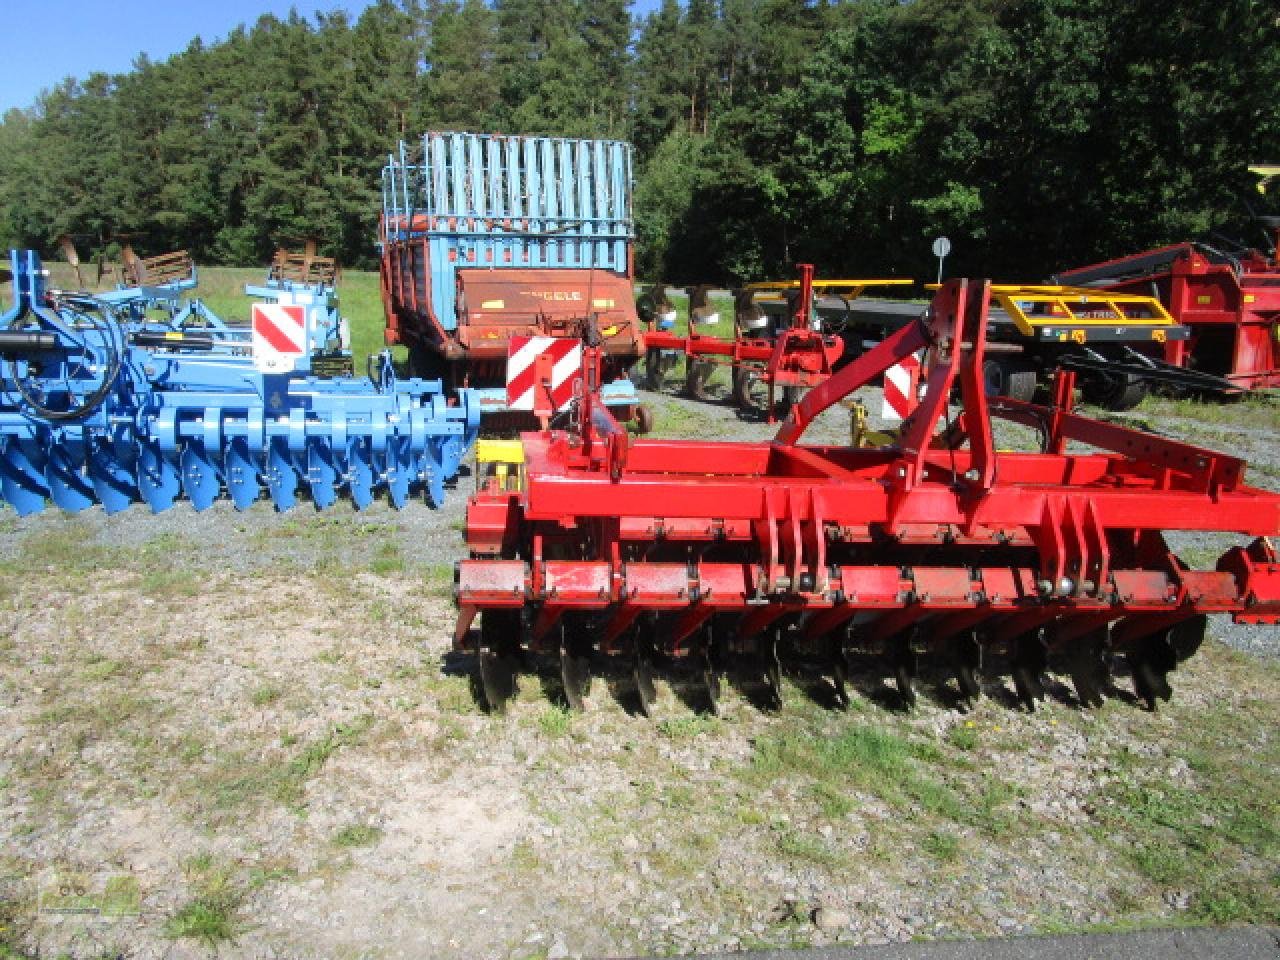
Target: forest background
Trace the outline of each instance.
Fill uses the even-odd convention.
[[[622,138],[636,145],[637,274],[646,279],[726,282],[790,274],[793,262],[816,262],[822,275],[932,275],[931,239],[947,234],[954,250],[947,272],[1036,281],[1057,269],[1189,238],[1225,247],[1266,244],[1248,163],[1280,163],[1280,15],[1273,3],[1238,0],[668,0],[647,16],[636,18],[625,0],[383,0],[360,13],[262,18],[213,44],[197,40],[162,63],[140,58],[129,73],[70,79],[0,121],[0,244],[52,250],[59,235],[72,234],[87,255],[130,233],[142,253],[189,248],[201,263],[263,264],[276,245],[313,237],[350,267],[375,262],[380,170],[397,142],[436,128]]]

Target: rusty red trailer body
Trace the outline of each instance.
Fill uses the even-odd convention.
[[[457,565],[458,643],[480,613],[479,657],[487,698],[498,709],[511,693],[522,647],[559,653],[567,699],[580,704],[596,652],[630,657],[642,707],[652,707],[654,663],[684,659],[697,665],[713,706],[726,653],[744,653],[771,700],[779,702],[782,650],[819,659],[841,702],[851,654],[881,654],[908,703],[920,656],[939,653],[953,670],[961,700],[979,695],[979,674],[993,657],[1009,663],[1019,699],[1029,707],[1043,694],[1042,675],[1051,667],[1071,674],[1081,703],[1095,705],[1110,687],[1110,657],[1124,654],[1139,698],[1149,707],[1169,696],[1168,673],[1199,646],[1208,614],[1229,614],[1239,622],[1280,623],[1280,562],[1268,537],[1280,534],[1280,495],[1247,486],[1241,459],[1072,413],[1072,374],[1061,373],[1049,407],[985,396],[981,377],[990,289],[982,282],[950,281],[923,316],[816,387],[797,405],[769,444],[643,440],[632,443],[589,399],[575,430],[525,434],[525,489],[481,492],[468,505],[467,536],[473,556]],[[812,418],[920,348],[928,350],[926,390],[893,447],[866,449],[799,445]],[[1213,570],[1192,570],[1169,550],[1162,533],[1169,529],[1230,532],[1257,539],[1226,551]],[[997,452],[992,433],[993,415],[1032,425],[1045,437],[1041,453]],[[957,385],[963,409],[952,411],[949,401]]]
[[[634,303],[630,145],[618,141],[433,131],[389,157],[383,171],[380,284],[386,320],[385,343],[406,346],[412,374],[474,389],[484,413],[506,414],[506,379],[511,340],[518,337],[582,338],[589,326],[600,341],[604,357],[604,397],[615,408],[632,414],[638,401],[627,371],[640,355],[642,334]]]
[[[1056,279],[1062,283],[1100,287],[1115,291],[1158,297],[1173,317],[1192,330],[1187,340],[1169,340],[1165,345],[1165,360],[1178,366],[1189,367],[1223,377],[1246,389],[1280,387],[1280,264],[1254,249],[1233,257],[1200,244],[1181,243],[1061,273]]]

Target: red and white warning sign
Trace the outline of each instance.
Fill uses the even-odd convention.
[[[565,409],[574,395],[575,385],[581,376],[582,342],[576,338],[536,336],[514,336],[509,339],[507,370],[507,408],[513,411],[528,411],[545,415]]]
[[[921,354],[911,354],[884,372],[883,380],[883,398],[882,417],[887,420],[898,421],[905,419],[914,409],[917,403],[921,363]]]
[[[252,308],[252,345],[255,368],[262,372],[272,373],[289,372],[295,369],[297,358],[306,353],[307,342],[305,306],[299,305],[263,304],[255,303]]]

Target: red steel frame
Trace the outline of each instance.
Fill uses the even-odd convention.
[[[800,263],[799,305],[790,326],[780,332],[776,339],[737,337],[731,340],[693,333],[685,337],[665,331],[645,331],[644,348],[683,352],[687,358],[728,364],[736,369],[751,368],[759,371],[768,387],[768,408],[771,423],[777,389],[791,387],[815,387],[829,378],[844,349],[840,339],[812,329],[809,322],[812,299],[814,266]]]
[[[1244,484],[1245,463],[1237,458],[1072,413],[1072,375],[1061,374],[1050,407],[985,396],[981,374],[990,293],[985,282],[948,281],[922,320],[903,328],[810,392],[767,444],[628,439],[601,407],[586,406],[579,430],[524,434],[527,485],[523,492],[483,491],[468,505],[467,536],[473,556],[457,568],[458,644],[480,611],[527,608],[527,642],[538,649],[566,615],[589,611],[601,621],[598,648],[616,652],[642,614],[664,617],[666,653],[684,654],[713,616],[736,613],[735,643],[745,643],[789,617],[807,641],[842,635],[873,646],[909,636],[935,645],[977,629],[983,643],[1006,647],[1033,633],[1057,649],[1102,633],[1119,653],[1209,613],[1230,613],[1239,623],[1280,623],[1280,560],[1267,537],[1280,534],[1280,496]],[[893,447],[866,449],[798,445],[805,428],[820,413],[917,350],[929,349],[925,395]],[[1229,531],[1259,539],[1225,552],[1214,570],[1192,571],[1167,549],[1161,532],[1169,529]],[[992,415],[1032,425],[1044,434],[1044,453],[997,452],[992,435]],[[948,403],[957,384],[963,403],[959,414]],[[1096,449],[1069,453],[1068,444]],[[941,442],[961,434],[967,443]]]
[[[1253,250],[1233,264],[1213,260],[1193,244],[1179,244],[1070,271],[1060,275],[1062,282],[1071,282],[1073,273],[1102,273],[1111,269],[1122,274],[1125,267],[1138,261],[1163,261],[1159,267],[1139,277],[1098,281],[1109,289],[1158,297],[1176,320],[1192,329],[1188,340],[1169,340],[1165,346],[1165,361],[1184,367],[1192,366],[1221,375],[1247,389],[1280,387],[1280,264]]]

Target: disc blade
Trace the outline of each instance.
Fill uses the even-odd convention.
[[[353,439],[347,444],[346,459],[346,481],[354,504],[357,509],[366,509],[373,502],[373,474],[367,439]]]
[[[708,704],[708,713],[719,716],[720,711],[721,683],[720,673],[714,661],[709,644],[701,651],[700,674]]]
[[[652,660],[649,656],[637,652],[633,665],[633,677],[636,689],[641,713],[646,717],[653,718],[657,697],[657,693],[654,681],[655,672]]]
[[[208,456],[202,441],[190,438],[184,445],[180,459],[181,467],[181,479],[183,491],[196,511],[202,511],[210,507],[216,500],[221,490],[221,484],[217,469]]]
[[[179,494],[181,487],[178,469],[162,455],[154,441],[141,443],[136,462],[137,472],[136,482],[143,499],[154,512],[158,513],[170,508]]]
[[[261,489],[257,470],[249,452],[246,439],[242,437],[235,437],[227,444],[224,454],[225,477],[228,493],[237,510],[246,510],[258,499]]]
[[[29,439],[9,439],[0,453],[0,486],[5,500],[11,504],[20,517],[43,511],[49,492],[43,476],[43,471],[37,464],[43,459],[36,441]]]
[[[391,502],[398,509],[404,507],[408,500],[410,485],[413,478],[412,463],[408,439],[403,437],[393,437],[388,440],[385,454],[386,460],[386,481]]]
[[[830,676],[834,691],[836,705],[843,710],[848,709],[851,703],[848,692],[849,663],[844,647],[843,636],[836,630],[828,640],[828,657]]]
[[[951,659],[954,667],[957,684],[962,700],[971,702],[981,697],[981,684],[979,675],[982,664],[982,649],[976,633],[972,631],[967,631],[956,638],[951,648]]]
[[[337,497],[335,486],[338,477],[331,446],[327,440],[321,437],[309,437],[307,443],[307,481],[310,487],[312,499],[317,509],[325,509],[333,505]]]
[[[138,492],[134,481],[133,448],[127,444],[117,444],[101,439],[93,444],[89,457],[88,472],[96,497],[102,504],[107,514],[114,514],[127,509],[134,500],[138,499]],[[121,457],[122,452],[130,460],[127,464]]]
[[[91,485],[83,473],[83,443],[66,440],[61,442],[54,438],[49,447],[45,469],[45,476],[51,499],[57,506],[68,512],[80,512],[97,502]]]
[[[771,629],[761,641],[761,655],[763,659],[763,664],[765,683],[768,695],[770,708],[774,710],[780,710],[783,704],[782,697],[782,677],[779,653],[779,632]]]
[[[285,438],[275,437],[270,440],[267,456],[267,467],[266,476],[268,489],[276,509],[282,513],[296,506],[297,474],[287,449]]]
[[[448,474],[440,456],[441,450],[433,443],[429,443],[419,459],[419,469],[423,479],[425,497],[429,505],[434,508],[442,507],[444,500],[444,482]]]
[[[573,710],[582,710],[591,685],[590,655],[590,642],[566,624],[562,629],[559,654],[562,684],[566,700]]]

